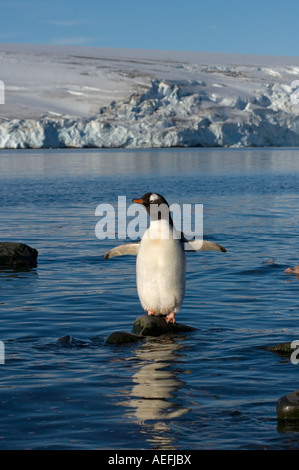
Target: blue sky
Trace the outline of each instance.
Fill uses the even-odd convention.
[[[247,54],[264,54],[298,56],[299,52],[299,0],[250,0],[245,2],[240,0],[179,0],[80,0],[53,0],[49,1],[39,0],[0,0],[1,19],[0,24],[0,42],[39,44],[50,44],[128,48],[240,53]]]

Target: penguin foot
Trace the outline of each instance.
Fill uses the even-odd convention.
[[[175,317],[175,313],[174,312],[170,312],[165,318],[165,319],[168,325],[168,323],[174,323],[172,324],[176,323]]]
[[[148,313],[148,315],[153,316],[157,316],[153,311],[149,310]]]

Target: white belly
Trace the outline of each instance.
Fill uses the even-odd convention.
[[[137,289],[141,304],[146,311],[150,310],[157,314],[165,315],[171,312],[177,313],[181,306],[184,297],[185,289],[185,272],[186,268],[185,255],[179,239],[173,239],[171,233],[169,239],[158,238],[153,240],[147,237],[147,231],[140,243],[137,258],[136,267]],[[161,224],[161,220],[157,223]]]

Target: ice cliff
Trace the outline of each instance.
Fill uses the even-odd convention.
[[[190,60],[186,62],[168,61],[168,67],[157,60],[157,72],[152,69],[152,59],[144,66],[134,64],[135,82],[131,82],[123,95],[108,101],[91,114],[72,115],[68,113],[49,112],[45,109],[43,115],[30,117],[30,112],[18,118],[11,115],[0,114],[0,148],[62,148],[67,147],[132,148],[157,147],[218,147],[287,146],[299,146],[299,106],[293,103],[290,97],[295,96],[294,81],[299,73],[298,64],[277,64],[273,67],[245,63],[217,64],[195,63]],[[118,73],[123,75],[123,81],[132,77],[133,60],[129,71],[122,58],[118,62]],[[81,84],[76,93],[84,100],[83,90],[88,86]]]

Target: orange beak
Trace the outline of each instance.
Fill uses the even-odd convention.
[[[140,199],[134,199],[132,200],[133,202],[142,204],[144,202],[143,199],[139,198]]]

